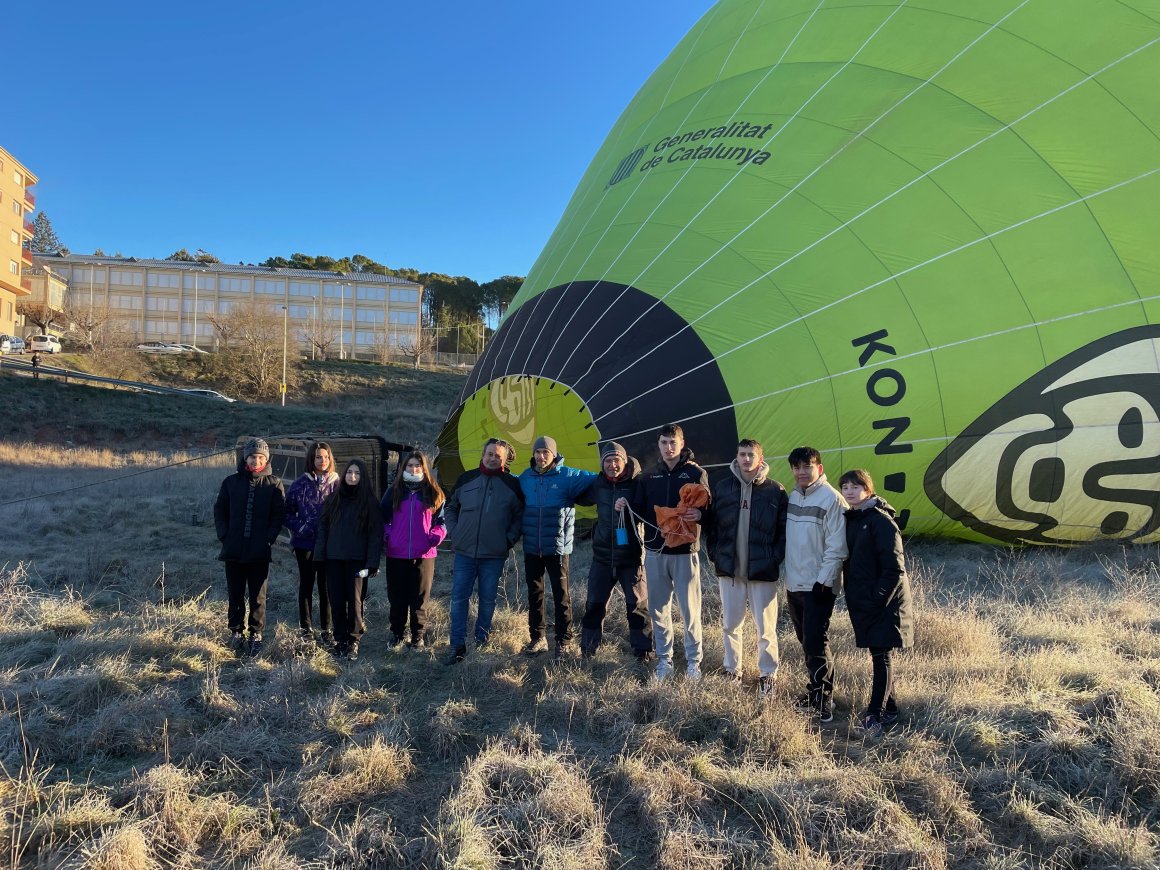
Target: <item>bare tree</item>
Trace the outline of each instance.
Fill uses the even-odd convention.
[[[35,325],[40,333],[47,333],[52,325],[63,320],[63,312],[44,303],[38,302],[16,302],[16,314],[23,316],[26,321]]]
[[[95,365],[95,370],[112,377],[139,379],[143,372],[142,358],[133,348],[135,334],[133,318],[120,317],[109,314],[98,324],[94,326],[91,341],[91,357]]]
[[[270,397],[277,396],[282,374],[284,339],[284,314],[273,305],[254,301],[234,303],[226,312],[208,316],[218,334],[220,350],[218,355],[225,365],[231,382],[239,389],[252,395]]]
[[[306,326],[299,329],[298,334],[301,340],[308,342],[316,353],[319,359],[326,359],[330,348],[338,342],[338,330],[336,325],[328,322],[325,317],[315,317]]]
[[[63,318],[80,332],[80,339],[90,351],[95,350],[97,343],[103,340],[101,335],[103,328],[113,316],[111,311],[107,304],[101,305],[91,305],[86,301],[80,301],[71,295],[66,299]]]
[[[437,329],[430,329],[417,328],[414,332],[408,334],[400,340],[397,346],[398,352],[412,360],[414,368],[419,368],[424,358],[430,358],[434,354],[437,344]]]

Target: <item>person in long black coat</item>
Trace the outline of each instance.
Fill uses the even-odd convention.
[[[894,696],[893,650],[913,646],[913,605],[903,546],[894,510],[886,501],[875,495],[873,480],[866,470],[855,469],[844,473],[840,479],[841,492],[851,507],[846,513],[848,556],[844,566],[846,602],[858,648],[870,649],[873,666],[873,678],[870,701],[855,730],[865,737],[875,737],[898,718],[898,709]]]

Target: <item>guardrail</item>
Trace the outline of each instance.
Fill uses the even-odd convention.
[[[11,369],[15,372],[22,372],[37,377],[43,376],[59,378],[66,383],[70,381],[79,382],[98,383],[129,390],[159,394],[181,395],[191,398],[201,398],[182,389],[165,387],[158,385],[100,376],[63,368],[40,365],[34,366],[30,363],[5,356],[0,356],[0,369]]]

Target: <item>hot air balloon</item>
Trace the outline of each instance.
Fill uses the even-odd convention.
[[[1099,539],[1160,540],[1160,6],[1140,0],[1006,0],[849,3],[723,0],[711,8],[644,85],[611,130],[449,416],[439,442],[442,479],[475,464],[485,437],[500,436],[526,448],[539,433],[553,434],[571,464],[596,469],[598,441],[616,439],[644,461],[655,460],[657,427],[680,422],[699,461],[712,470],[730,462],[739,436],[760,439],[776,476],[792,481],[781,457],[802,443],[821,450],[828,474],[863,466],[881,480],[907,531],[1013,543],[1075,543]]]

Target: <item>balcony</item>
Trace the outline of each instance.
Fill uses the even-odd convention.
[[[30,188],[25,188],[24,193],[25,201],[31,211],[35,209],[36,199],[35,195]]]
[[[31,250],[27,247],[22,247],[22,259],[27,263],[31,265],[33,262],[33,256]]]
[[[33,222],[25,221],[23,225],[23,230],[26,236],[32,238],[35,234],[35,226]]]

